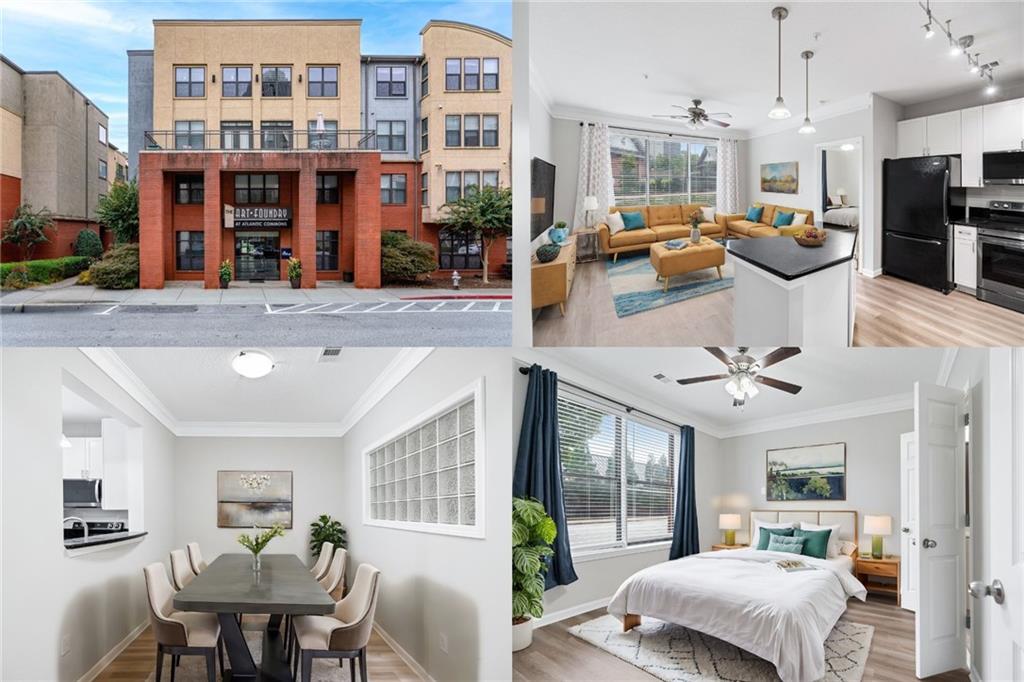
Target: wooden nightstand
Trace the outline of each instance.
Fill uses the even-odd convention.
[[[900,558],[896,556],[888,556],[882,559],[878,559],[858,557],[856,560],[855,575],[865,586],[869,593],[885,594],[896,598],[897,606],[901,603],[900,582]],[[884,578],[892,581],[873,579],[871,578]]]
[[[735,544],[731,545],[718,543],[720,544],[712,544],[712,551],[726,550],[746,548],[750,545],[744,544]]]

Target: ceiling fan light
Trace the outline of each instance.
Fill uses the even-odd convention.
[[[266,354],[259,351],[241,351],[231,362],[232,368],[241,376],[252,379],[262,378],[271,372],[274,368],[273,360]]]
[[[740,378],[738,384],[740,390],[745,393],[749,393],[753,387],[754,383],[750,376],[744,373]]]
[[[812,134],[816,132],[816,129],[809,119],[809,117],[805,117],[804,122],[798,130],[798,134]]]
[[[724,384],[724,388],[728,394],[735,397],[740,391],[739,387],[739,383],[735,376],[733,376]],[[742,397],[742,394],[739,395]]]
[[[759,390],[755,384],[752,381],[750,385],[746,390],[746,399],[750,399],[755,397],[759,394]]]

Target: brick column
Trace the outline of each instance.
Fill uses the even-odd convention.
[[[156,154],[140,154],[138,178],[139,182],[139,218],[140,274],[140,288],[159,289],[164,288],[165,274],[165,249],[170,240],[170,226],[166,220],[166,210],[169,206],[170,196],[165,190],[164,173],[160,164],[161,158]]]
[[[221,197],[221,180],[219,155],[205,154],[204,183],[204,286],[208,289],[219,288],[219,266],[222,259],[222,233],[223,207]]]
[[[364,153],[357,154],[361,162],[357,166],[355,181],[355,285],[359,288],[379,288],[381,284],[380,262],[381,248],[380,159],[379,153]]]
[[[316,288],[316,167],[308,158],[303,164],[299,173],[297,201],[295,203],[298,215],[293,219],[293,256],[301,260],[303,272],[301,282],[301,288]],[[284,262],[281,267],[287,267]]]

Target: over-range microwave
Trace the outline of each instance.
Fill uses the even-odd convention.
[[[1024,185],[1024,150],[1013,150],[1015,151],[987,152],[983,153],[983,179],[985,185]]]
[[[65,508],[100,508],[102,501],[102,479],[63,479],[63,502]]]

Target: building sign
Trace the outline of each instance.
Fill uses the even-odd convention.
[[[239,228],[291,228],[292,209],[281,207],[237,207],[224,204],[224,227],[228,229]]]

